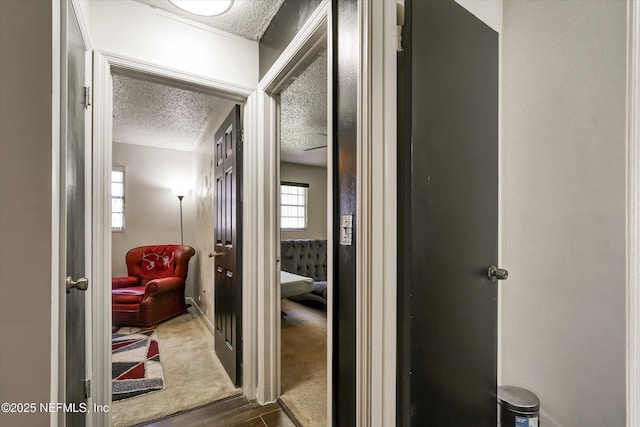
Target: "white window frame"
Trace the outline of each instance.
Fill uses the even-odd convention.
[[[280,213],[281,231],[306,231],[308,227],[308,196],[309,184],[305,183],[281,181],[280,186]],[[286,227],[282,226],[284,217],[285,207],[303,207],[303,213],[304,227]],[[283,191],[287,187],[291,187],[302,188],[304,193],[304,200],[302,205],[298,204],[285,204],[283,198],[284,194]],[[289,216],[286,218],[301,218],[299,217],[293,217]],[[287,195],[294,195],[290,193],[287,193]]]
[[[124,232],[126,229],[126,209],[125,205],[126,195],[126,169],[124,166],[112,165],[112,172],[118,172],[122,173],[122,196],[114,196],[112,192],[111,197],[111,232]],[[114,211],[113,210],[113,199],[122,199],[122,211],[117,213],[122,213],[122,227],[114,227],[113,220]],[[111,185],[113,184],[113,178],[110,179]]]

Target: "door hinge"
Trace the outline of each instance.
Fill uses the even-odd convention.
[[[91,88],[89,87],[83,87],[84,95],[84,99],[83,104],[86,108],[87,107],[91,106]]]
[[[86,379],[82,382],[84,383],[84,388],[85,398],[90,398],[91,396],[91,379]]]
[[[403,26],[401,25],[397,25],[399,26],[396,26],[397,31],[396,40],[396,46],[397,52],[402,52],[404,49],[402,45],[402,34]]]
[[[244,134],[243,130],[242,129],[238,129],[237,132],[237,141],[240,142],[244,142],[243,138]]]

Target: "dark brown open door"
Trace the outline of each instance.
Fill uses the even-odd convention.
[[[466,427],[496,427],[497,319],[497,284],[487,278],[487,269],[498,261],[498,34],[453,0],[414,0],[407,2],[407,17],[404,35],[405,52],[401,54],[400,109],[400,228],[399,353],[398,426]]]
[[[82,409],[88,400],[85,392],[86,368],[85,337],[85,303],[87,282],[85,278],[85,187],[85,113],[83,84],[85,80],[85,52],[79,27],[69,1],[61,2],[63,22],[63,63],[67,68],[67,78],[63,85],[63,108],[66,114],[61,143],[62,174],[63,216],[66,222],[66,228],[63,239],[66,262],[66,274],[70,285],[64,301],[65,313],[65,403],[75,405],[76,411],[65,411],[66,426],[84,426],[86,422],[86,414]],[[62,288],[67,288],[67,283],[61,283]]]
[[[241,272],[242,216],[242,136],[240,116],[240,106],[236,105],[215,134],[215,181],[215,254],[216,258],[215,267],[215,348],[218,356],[234,384],[240,385],[242,380],[242,276]]]

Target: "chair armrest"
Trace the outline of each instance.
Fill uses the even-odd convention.
[[[150,297],[154,295],[169,293],[181,290],[185,284],[184,280],[180,277],[166,277],[152,280],[147,283],[144,298]]]
[[[125,287],[139,286],[140,284],[140,279],[137,277],[128,276],[126,277],[116,277],[112,278],[112,289],[124,288]]]

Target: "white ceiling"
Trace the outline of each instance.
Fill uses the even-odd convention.
[[[204,24],[223,31],[231,33],[250,40],[258,41],[262,36],[273,18],[285,0],[234,0],[233,4],[229,11],[221,15],[217,16],[207,17],[195,15],[184,11],[171,3],[167,0],[135,0],[141,3],[166,11],[184,18]]]
[[[327,166],[327,148],[317,148],[327,145],[327,55],[325,49],[306,70],[285,89],[281,93],[281,160],[287,162],[323,166]]]
[[[209,117],[219,115],[227,115],[234,102],[204,94],[160,84],[148,82],[119,75],[113,75],[113,141],[117,142],[181,150],[191,151],[206,129]]]

